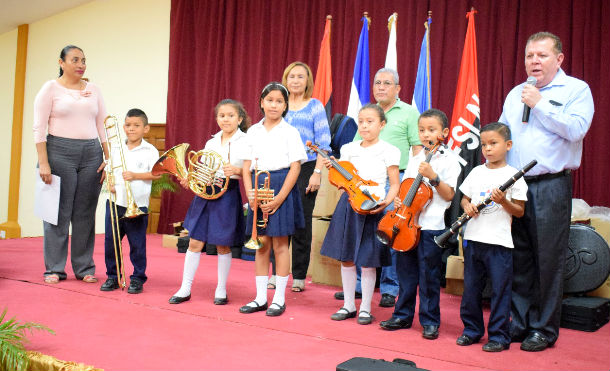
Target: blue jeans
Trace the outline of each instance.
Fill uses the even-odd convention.
[[[380,294],[387,294],[397,297],[399,292],[399,285],[396,270],[396,250],[390,248],[392,263],[390,266],[385,266],[381,268],[380,285]],[[361,292],[360,271],[360,267],[357,267],[357,277],[356,292]],[[394,209],[393,203],[390,203],[383,212],[384,214]],[[385,188],[386,194],[389,190],[390,185],[388,179],[386,182]],[[399,171],[399,179],[402,179],[404,171]]]

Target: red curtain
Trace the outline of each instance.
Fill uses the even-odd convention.
[[[592,126],[585,139],[581,168],[574,174],[574,197],[582,198],[592,205],[610,206],[610,194],[602,190],[602,181],[610,178],[610,167],[603,158],[608,155],[607,144],[610,139],[610,100],[608,86],[610,82],[610,2],[603,0],[459,0],[443,1],[421,0],[299,0],[274,1],[262,0],[171,0],[169,75],[166,142],[168,147],[183,142],[189,142],[194,150],[200,149],[217,129],[213,113],[214,105],[225,97],[242,101],[254,122],[261,119],[258,101],[262,87],[270,81],[280,81],[284,67],[295,60],[306,61],[315,72],[326,14],[332,15],[331,43],[333,87],[333,113],[346,111],[362,15],[366,10],[372,20],[369,37],[371,78],[384,64],[388,38],[387,19],[394,12],[398,12],[397,49],[402,101],[411,102],[417,67],[418,54],[428,10],[432,11],[431,40],[432,82],[432,104],[450,116],[455,95],[460,61],[467,24],[466,13],[472,6],[477,10],[476,23],[482,124],[498,120],[505,97],[512,87],[525,80],[524,51],[527,37],[537,31],[551,31],[562,39],[565,57],[563,68],[568,74],[584,80],[591,86],[596,108]],[[176,194],[164,193],[159,228],[160,233],[169,232],[169,223],[182,220],[193,196],[188,190]]]

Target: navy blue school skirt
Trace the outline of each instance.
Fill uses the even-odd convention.
[[[184,226],[189,232],[189,236],[194,239],[216,245],[223,246],[229,246],[242,245],[245,239],[244,232],[245,228],[243,210],[238,180],[231,179],[226,191],[220,198],[213,200],[207,200],[197,196],[193,200],[189,208],[185,217]]]
[[[305,223],[303,210],[299,192],[296,182],[286,199],[275,213],[269,216],[266,228],[257,227],[257,232],[259,236],[269,236],[276,237],[293,235],[296,229],[301,229],[305,227]],[[287,168],[269,172],[271,176],[270,186],[274,191],[274,196],[278,194],[290,169]],[[246,234],[251,234],[253,221],[253,211],[249,206],[246,227]],[[259,187],[262,187],[266,178],[266,174],[261,174],[258,179]],[[257,220],[262,220],[262,210],[259,208],[257,212]],[[254,184],[254,171],[252,177],[252,184]]]
[[[391,258],[389,247],[378,241],[375,234],[378,224],[384,213],[364,215],[360,215],[353,210],[348,200],[348,195],[344,192],[338,202],[320,251],[322,255],[344,262],[350,261],[359,266],[368,267],[378,267],[391,265]]]

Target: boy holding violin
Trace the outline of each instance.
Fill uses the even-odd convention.
[[[425,182],[418,187],[432,187],[432,200],[420,211],[418,224],[422,226],[418,244],[413,249],[397,252],[396,270],[399,283],[399,295],[391,318],[380,323],[381,328],[388,330],[396,330],[411,327],[414,318],[417,290],[419,285],[419,321],[423,328],[423,337],[427,339],[437,339],[439,332],[440,316],[441,249],[434,241],[434,237],[440,235],[445,228],[444,214],[454,196],[458,178],[461,168],[456,158],[446,150],[440,148],[449,131],[448,119],[444,113],[437,109],[429,109],[421,114],[418,120],[419,137],[425,149],[410,159],[405,172],[403,181],[421,174]],[[401,206],[402,200],[397,197],[394,202],[396,210]],[[428,162],[426,157],[433,152]],[[396,246],[395,250],[405,250]]]

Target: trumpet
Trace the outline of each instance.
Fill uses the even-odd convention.
[[[205,199],[216,199],[222,196],[227,190],[230,179],[230,177],[220,176],[218,172],[225,164],[221,155],[214,151],[209,150],[191,151],[186,154],[189,147],[189,143],[183,143],[175,146],[164,153],[155,164],[150,172],[154,175],[160,175],[164,173],[168,173],[174,175],[180,180],[187,179],[190,188],[196,195]],[[185,156],[188,157],[189,166],[187,170]]]
[[[260,205],[264,204],[273,200],[274,198],[274,190],[270,188],[270,175],[269,171],[258,171],[257,163],[257,159],[255,159],[255,174],[253,188],[254,192],[253,196],[254,200],[253,217],[253,222],[251,238],[245,245],[246,248],[257,250],[263,247],[262,239],[258,238],[257,227],[264,228],[266,227],[268,220],[268,212],[263,211],[262,220],[257,222],[257,211]],[[264,181],[263,186],[259,188],[259,184],[258,179],[261,174],[266,174],[267,176]]]
[[[109,208],[111,222],[117,272],[117,279],[122,289],[126,286],[122,247],[117,206],[116,203],[116,193],[112,192],[111,188],[115,183],[114,169],[121,168],[123,172],[127,170],[122,146],[124,142],[121,133],[121,129],[118,124],[117,117],[108,115],[104,121],[104,126],[106,134],[109,153],[111,154],[108,159],[107,178],[107,185],[111,204]],[[124,181],[125,186],[127,206],[123,218],[134,218],[144,214],[137,206],[131,190],[129,181]],[[115,144],[118,148],[120,160],[116,166],[112,155],[112,148]]]

